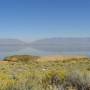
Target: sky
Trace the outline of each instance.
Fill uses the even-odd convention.
[[[0,38],[15,38],[27,41],[30,41],[44,38],[59,37],[89,37],[90,35],[90,0],[0,0]]]

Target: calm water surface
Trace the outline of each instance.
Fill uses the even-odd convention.
[[[40,56],[49,55],[83,55],[90,56],[90,51],[81,51],[83,52],[79,51],[74,51],[76,52],[72,51],[61,51],[63,52],[59,51],[60,52],[57,51],[53,52],[55,51],[49,52],[51,51],[42,51],[31,48],[19,49],[12,49],[8,50],[10,49],[0,48],[0,59],[4,59],[2,58],[13,55],[36,55]]]

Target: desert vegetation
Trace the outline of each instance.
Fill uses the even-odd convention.
[[[90,90],[90,58],[85,56],[51,56],[41,57],[37,56],[23,55],[14,55],[16,56],[7,57],[2,61],[0,61],[0,90]]]

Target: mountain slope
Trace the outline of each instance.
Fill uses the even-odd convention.
[[[31,47],[41,50],[50,51],[85,51],[89,50],[90,52],[90,38],[50,38],[48,39],[44,39],[35,41],[31,43]]]
[[[22,45],[26,43],[22,41],[17,39],[0,39],[0,45]]]
[[[24,48],[25,46],[26,48],[26,43],[20,40],[16,39],[0,39],[0,50],[1,54],[3,51],[4,53],[12,51],[16,51]]]

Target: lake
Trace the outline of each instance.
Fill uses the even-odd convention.
[[[13,55],[35,55],[39,56],[52,55],[83,55],[90,56],[90,51],[69,51],[71,50],[68,51],[64,51],[66,50],[62,51],[49,51],[39,50],[31,48],[15,48],[17,47],[13,48],[12,47],[10,48],[11,47],[5,48],[6,47],[1,47],[0,50],[0,60],[4,58],[5,57]]]

